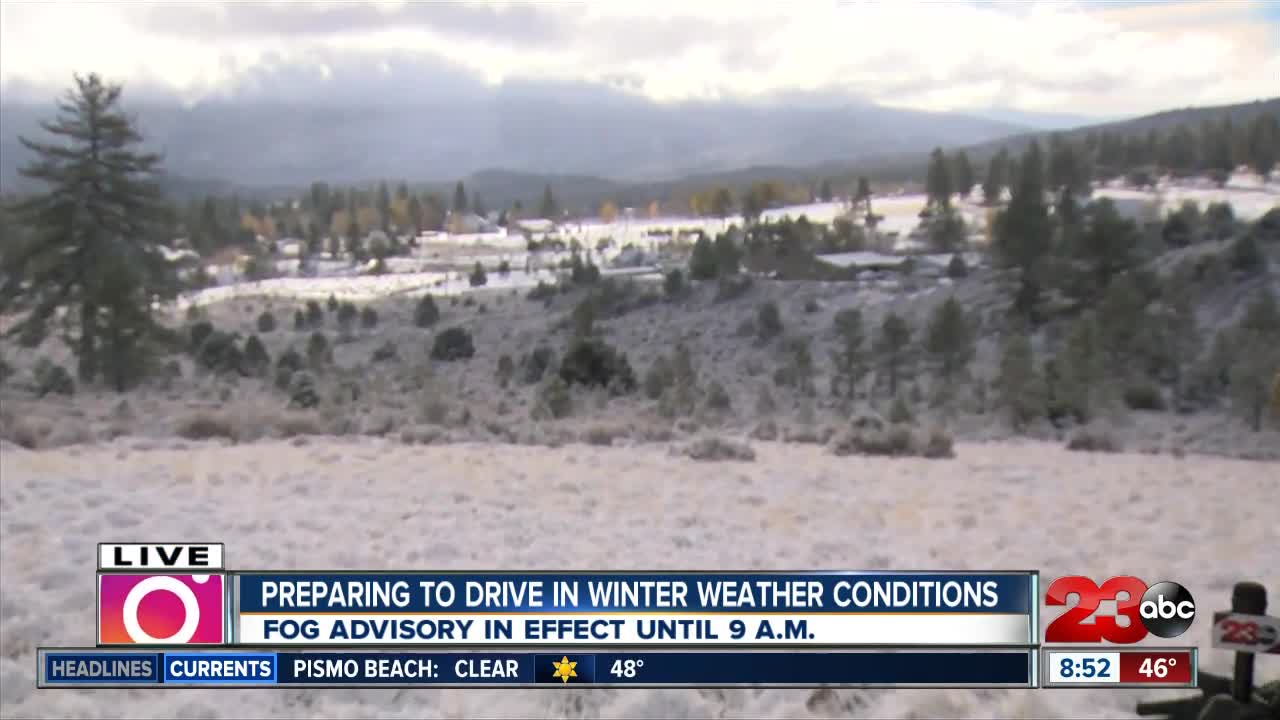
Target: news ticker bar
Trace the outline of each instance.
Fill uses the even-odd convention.
[[[265,572],[233,571],[187,574],[123,571],[124,546],[102,546],[100,554],[116,563],[98,572],[98,646],[146,645],[349,646],[523,647],[572,646],[735,647],[1022,647],[1038,642],[1038,576],[1033,572],[672,572],[514,573],[492,572]],[[174,558],[182,546],[153,546],[137,566],[150,570],[155,557]],[[154,607],[141,601],[156,592],[182,601]],[[203,546],[189,546],[214,558],[222,555]]]
[[[856,650],[832,652],[784,651],[727,652],[613,651],[468,652],[213,650],[111,650],[96,648],[38,649],[38,688],[197,687],[508,687],[519,688],[564,686],[625,687],[815,687],[819,686],[1031,688],[1038,682],[1036,649]]]
[[[1180,688],[1196,688],[1198,679],[1198,649],[1194,647],[1174,648],[1106,648],[1084,647],[1055,647],[1043,649],[1041,685],[1048,688],[1149,687]]]

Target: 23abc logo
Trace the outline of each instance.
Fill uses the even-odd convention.
[[[1139,642],[1150,634],[1165,638],[1179,637],[1190,628],[1196,615],[1196,602],[1188,590],[1177,582],[1163,581],[1150,586],[1134,576],[1119,576],[1110,578],[1100,586],[1085,576],[1070,576],[1056,579],[1046,590],[1046,606],[1069,606],[1068,597],[1073,594],[1079,597],[1078,602],[1046,627],[1045,643],[1099,643],[1130,644]],[[1101,601],[1116,601],[1116,615],[1094,615]],[[1089,616],[1095,616],[1092,624],[1083,623]],[[1127,618],[1127,623],[1122,625],[1116,620],[1121,617]]]

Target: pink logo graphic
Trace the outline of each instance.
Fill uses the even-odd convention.
[[[133,575],[103,574],[99,577],[99,644],[219,644],[224,642],[224,575]]]

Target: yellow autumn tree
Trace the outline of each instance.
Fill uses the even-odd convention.
[[[333,237],[341,237],[345,236],[350,222],[350,216],[346,209],[338,209],[333,213],[330,225],[330,235]]]
[[[414,225],[414,219],[410,210],[410,201],[408,197],[398,196],[391,201],[391,215],[392,221],[398,228],[411,230]]]
[[[599,212],[600,218],[603,222],[611,224],[616,220],[618,213],[618,209],[615,203],[611,200],[605,202],[601,207]]]
[[[366,235],[370,232],[381,227],[381,216],[378,210],[374,207],[368,206],[358,208],[356,220],[362,235]]]

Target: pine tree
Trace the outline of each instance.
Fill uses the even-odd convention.
[[[1097,289],[1105,289],[1113,277],[1134,267],[1137,261],[1137,247],[1141,237],[1134,222],[1121,216],[1110,198],[1104,198],[1091,203],[1085,211],[1085,229],[1076,243],[1078,254],[1090,267]]]
[[[1107,287],[1099,305],[1097,322],[1103,366],[1111,377],[1119,379],[1134,373],[1139,349],[1139,333],[1148,322],[1145,313],[1146,302],[1132,277],[1127,274],[1118,278]]]
[[[548,219],[554,219],[557,214],[557,205],[549,183],[544,186],[540,208],[540,213],[543,218]]]
[[[950,297],[937,308],[928,325],[925,338],[925,348],[931,357],[944,386],[949,387],[960,378],[974,357],[975,351],[974,330],[958,301],[954,297]]]
[[[1051,190],[1055,192],[1067,192],[1074,196],[1085,194],[1089,189],[1089,180],[1086,175],[1082,160],[1076,147],[1056,133],[1051,139],[1048,175]]]
[[[1205,158],[1205,167],[1220,187],[1225,186],[1232,172],[1235,168],[1234,147],[1234,128],[1228,116],[1220,127],[1216,128],[1209,126],[1210,135],[1207,141],[1207,154]]]
[[[1021,430],[1044,412],[1046,400],[1044,384],[1036,369],[1034,351],[1025,333],[1016,332],[1011,334],[1003,346],[996,384],[999,405],[1008,411],[1013,428]]]
[[[689,270],[690,278],[701,280],[713,279],[718,275],[719,263],[714,245],[710,239],[702,234],[695,243],[690,257]]]
[[[950,207],[950,198],[953,192],[953,184],[946,156],[941,148],[935,148],[931,154],[926,183],[926,189],[929,205],[941,208]]]
[[[377,204],[376,208],[379,215],[380,228],[385,232],[390,232],[391,218],[391,197],[386,181],[381,181],[378,187]]]
[[[364,256],[364,250],[359,225],[353,213],[350,217],[346,231],[347,249],[357,263],[362,261]]]
[[[838,350],[832,353],[833,376],[831,382],[831,392],[836,397],[850,400],[855,397],[858,385],[869,369],[865,349],[865,333],[862,315],[858,309],[852,308],[839,311],[834,318],[834,327],[838,337]]]
[[[1280,153],[1280,121],[1275,114],[1264,113],[1256,117],[1249,128],[1247,145],[1249,163],[1253,170],[1264,177],[1268,177],[1277,162],[1277,157]]]
[[[865,203],[865,213],[869,216],[872,212],[872,208],[871,204],[872,192],[868,178],[864,176],[859,178],[855,198],[855,203],[860,202]]]
[[[911,328],[903,317],[891,312],[882,323],[879,334],[875,342],[875,352],[878,357],[879,372],[887,380],[890,396],[897,396],[900,381],[907,369],[910,359]]]
[[[830,202],[834,195],[830,178],[824,178],[821,183],[819,188],[818,195],[819,199],[823,202]],[[728,191],[726,188],[725,190],[726,194]]]
[[[975,177],[973,168],[965,151],[960,149],[954,156],[951,175],[956,190],[962,200],[967,200],[975,183]]]
[[[105,369],[110,383],[122,391],[140,376],[157,327],[150,313],[152,296],[172,296],[178,288],[170,266],[159,251],[153,230],[163,211],[161,191],[154,180],[161,157],[137,150],[142,139],[130,118],[119,107],[122,88],[93,75],[75,77],[75,85],[58,105],[59,116],[41,126],[59,142],[43,143],[21,138],[22,144],[36,154],[36,161],[21,170],[25,177],[43,184],[46,189],[14,206],[15,217],[31,231],[16,247],[4,249],[0,313],[24,309],[28,315],[9,330],[9,335],[21,335],[30,323],[46,323],[59,308],[67,308],[68,339],[77,355],[80,380],[92,381]]]
[[[423,210],[421,202],[417,196],[413,195],[407,200],[407,213],[409,222],[412,227],[415,237],[421,234],[423,230]]]
[[[1043,282],[1042,275],[1043,262],[1048,252],[1051,239],[1051,225],[1045,200],[1043,180],[1043,161],[1038,142],[1032,141],[1019,164],[1019,174],[1008,207],[998,215],[995,223],[994,244],[997,255],[1006,266],[1020,270],[1020,285],[1014,300],[1015,312],[1034,320]]]
[[[1087,314],[1077,319],[1071,328],[1065,345],[1056,357],[1057,379],[1050,384],[1050,404],[1057,407],[1058,411],[1073,415],[1078,422],[1086,422],[1095,414],[1102,392],[1103,382],[1106,376],[1099,328],[1096,320],[1092,314]]]
[[[1181,124],[1166,138],[1161,159],[1163,165],[1176,176],[1184,176],[1193,173],[1196,168],[1196,138],[1187,126]]]
[[[452,208],[453,212],[459,214],[466,213],[468,209],[467,195],[462,181],[458,181],[455,187]]]
[[[1002,148],[988,163],[987,174],[982,187],[984,202],[988,205],[996,205],[1000,201],[1002,192],[1008,184],[1008,153],[1006,148]]]

